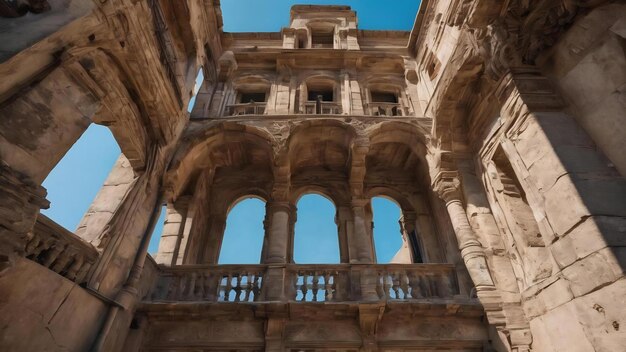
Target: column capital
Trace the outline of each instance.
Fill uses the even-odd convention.
[[[266,207],[269,213],[270,212],[281,211],[281,210],[289,213],[293,212],[295,210],[295,206],[288,201],[278,201],[270,200],[269,202],[268,200]]]
[[[458,171],[454,170],[455,171],[439,171],[434,180],[432,184],[433,185],[433,189],[439,196],[442,199],[447,203],[456,200],[460,201],[462,199],[461,190],[461,184],[460,177]]]

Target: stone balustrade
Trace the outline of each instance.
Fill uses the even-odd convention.
[[[307,101],[304,105],[304,114],[314,114],[333,115],[337,115],[342,113],[341,104],[336,102],[322,101],[323,102],[311,101]]]
[[[227,113],[229,116],[252,115],[263,115],[265,111],[266,106],[266,102],[250,102],[252,103],[247,103],[228,105],[227,108]]]
[[[372,102],[367,104],[367,110],[371,116],[406,116],[407,114],[403,111],[403,107],[398,103],[376,102]]]
[[[162,270],[156,289],[151,296],[156,300],[175,301],[202,301],[225,302],[251,302],[259,300],[263,281],[263,275],[266,269],[265,265],[184,265]]]
[[[286,301],[305,302],[339,302],[362,301],[361,282],[375,282],[375,289],[379,300],[415,300],[436,298],[449,299],[459,294],[455,269],[452,264],[386,264],[382,265],[368,264],[305,265],[288,264],[279,267],[285,272],[284,290]],[[173,267],[160,266],[161,273],[157,285],[147,299],[153,301],[198,301],[221,302],[254,302],[265,301],[264,292],[264,274],[270,265],[182,265]],[[364,280],[365,275],[374,275],[372,280]],[[276,269],[276,265],[271,266]]]
[[[39,214],[35,225],[33,231],[28,234],[28,239],[25,250],[25,256],[30,259],[71,280],[80,284],[87,281],[87,274],[98,258],[98,252],[92,245],[84,241],[79,237],[56,223],[44,215]]]

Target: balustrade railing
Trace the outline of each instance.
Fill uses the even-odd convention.
[[[25,256],[30,259],[69,279],[80,284],[87,280],[86,276],[98,257],[98,252],[92,245],[84,241],[79,237],[56,223],[43,214],[39,214],[36,223],[32,232],[28,234],[28,240],[25,250]]]
[[[336,301],[346,301],[350,290],[349,266],[343,265],[290,265],[287,269],[287,274],[291,279],[291,286],[288,292],[290,292],[290,299],[301,302]]]
[[[389,264],[375,267],[377,273],[376,290],[380,299],[395,300],[403,299],[404,300],[428,298],[443,298],[450,297],[458,293],[458,289],[456,277],[451,267],[439,266],[426,267],[423,265],[413,265]]]
[[[151,295],[152,300],[175,301],[203,301],[226,302],[251,302],[260,300],[263,282],[263,277],[266,267],[262,265],[187,265],[164,269],[160,276],[157,287]]]
[[[333,114],[337,115],[342,113],[341,105],[340,103],[324,101],[319,102],[315,101],[308,101],[304,103],[304,114]]]
[[[150,296],[152,301],[200,301],[223,302],[257,302],[267,300],[264,294],[264,285],[284,285],[284,299],[288,301],[303,302],[345,302],[362,300],[361,282],[368,282],[376,293],[378,300],[416,300],[436,298],[448,299],[460,294],[453,264],[366,264],[306,265],[288,264],[278,268],[284,271],[283,281],[277,283],[265,282],[264,278],[268,265],[187,265],[171,267],[162,267],[159,282]],[[272,270],[277,270],[275,264]]]
[[[403,110],[401,104],[397,103],[373,102],[367,104],[367,109],[371,116],[391,116],[389,117],[398,116],[404,116],[406,115]]]
[[[227,108],[227,114],[231,116],[248,115],[263,115],[265,111],[266,106],[266,102],[250,102],[252,103],[247,103],[228,105]]]

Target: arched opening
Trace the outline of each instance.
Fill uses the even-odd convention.
[[[402,85],[399,83],[396,84],[385,81],[383,82],[375,81],[368,83],[367,87],[368,95],[366,96],[366,100],[369,114],[373,116],[407,116],[406,105],[407,105],[402,96]]]
[[[300,99],[303,105],[300,109],[306,114],[341,114],[341,108],[339,100],[340,95],[341,95],[339,86],[335,80],[326,76],[315,76],[307,79],[305,83],[301,86]]]
[[[148,248],[148,252],[152,257],[156,256],[162,236],[164,226],[166,221],[167,209],[167,205],[161,205],[161,210],[157,221],[151,235],[149,244]]]
[[[294,262],[300,264],[335,264],[340,262],[340,256],[338,230],[335,222],[336,210],[335,206],[330,200],[323,196],[309,193],[301,197],[297,203],[297,220],[295,225],[294,246]]]
[[[191,95],[187,108],[187,112],[191,113],[195,105],[196,99],[199,92],[203,84],[204,80],[204,75],[203,70],[201,67],[197,75],[195,80],[193,89],[191,92],[190,97]]]
[[[265,202],[257,198],[247,198],[238,202],[230,210],[227,217],[226,224],[218,260],[218,264],[259,264],[261,260],[261,256],[264,239]]]
[[[106,127],[92,123],[50,173],[42,184],[48,191],[47,197],[51,205],[49,209],[42,210],[42,214],[50,218],[68,230],[73,231],[77,228],[79,223],[100,190],[120,154],[120,149],[110,130]]]
[[[400,225],[402,214],[400,207],[394,201],[381,197],[373,197],[371,203],[373,214],[373,233],[375,250],[377,263],[410,263],[412,262],[410,253]]]

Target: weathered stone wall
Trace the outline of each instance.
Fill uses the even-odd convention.
[[[0,340],[5,348],[9,350],[32,351],[84,351],[89,350],[105,317],[109,305],[73,282],[28,259],[19,259],[14,267],[0,277],[0,294],[3,298],[0,302]]]
[[[626,91],[626,58],[624,54],[626,47],[626,5],[614,3],[600,7],[581,17],[565,32],[558,42],[540,58],[540,66],[548,77],[552,78],[568,103],[568,110],[576,120],[592,138],[595,143],[612,162],[622,175],[626,175],[626,156],[623,152],[624,140],[626,133]]]

